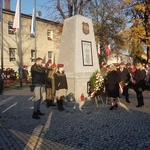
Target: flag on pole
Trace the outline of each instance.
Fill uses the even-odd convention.
[[[118,55],[120,56],[120,62],[124,61],[123,60],[122,54]]]
[[[99,55],[101,55],[100,44],[98,42],[98,46],[97,50]]]
[[[15,33],[16,29],[19,29],[20,27],[20,20],[19,22],[20,14],[20,7],[19,9],[20,5],[19,7],[20,0],[17,1],[17,2],[15,15],[13,25],[13,30]]]
[[[53,59],[53,64],[55,64],[55,53]]]
[[[0,23],[2,20],[2,12],[3,4],[3,0],[0,0]]]
[[[46,53],[43,58],[43,63],[46,64]]]
[[[35,37],[36,27],[36,23],[35,25],[36,21],[36,6],[34,5],[32,17],[32,21],[31,28],[31,34],[30,32],[31,37]],[[34,0],[34,1],[35,1],[36,0]]]
[[[106,46],[105,45],[105,49],[108,56],[112,53],[111,52],[110,45]]]

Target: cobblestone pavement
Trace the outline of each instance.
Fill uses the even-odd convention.
[[[13,90],[5,91],[4,95],[0,95],[0,150],[150,150],[150,91],[145,91],[144,94],[145,102],[145,106],[141,108],[137,108],[135,107],[137,103],[134,91],[130,90],[130,99],[131,103],[129,104],[125,102],[124,98],[121,98],[121,104],[118,110],[114,110],[110,111],[108,104],[107,106],[100,104],[100,108],[96,108],[95,104],[91,102],[85,102],[82,112],[75,108],[75,110],[70,107],[65,107],[67,111],[59,112],[56,107],[46,108],[44,101],[41,105],[41,111],[45,113],[45,116],[42,116],[40,120],[36,120],[32,119],[33,103],[33,93],[29,92],[28,88],[20,90]]]

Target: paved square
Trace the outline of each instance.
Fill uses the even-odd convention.
[[[66,110],[62,112],[59,112],[56,107],[46,108],[44,101],[41,105],[41,111],[47,115],[42,116],[40,120],[36,120],[32,119],[33,103],[33,93],[29,92],[29,88],[25,88],[21,90],[13,90],[5,91],[4,95],[0,95],[0,150],[68,150],[150,150],[150,91],[144,91],[145,106],[141,108],[136,108],[137,103],[135,94],[133,90],[130,90],[130,104],[126,103],[124,98],[121,98],[121,105],[118,110],[114,110],[110,111],[109,106],[101,105],[97,109],[95,104],[87,101],[83,106],[83,110],[81,111],[65,106]]]

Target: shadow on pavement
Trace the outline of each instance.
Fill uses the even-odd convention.
[[[87,150],[102,150],[106,149],[109,150],[123,149],[121,150],[132,149],[138,149],[147,150],[150,146],[150,134],[149,130],[150,122],[150,114],[148,110],[150,106],[149,105],[149,93],[145,91],[145,113],[143,108],[135,108],[137,102],[136,101],[133,91],[130,92],[130,104],[125,103],[122,97],[120,101],[131,111],[129,113],[125,108],[121,107],[117,110],[110,111],[108,106],[100,106],[98,109],[93,102],[91,104],[86,100],[82,106],[82,111],[79,109],[74,109],[65,105],[66,110],[61,112],[57,111],[57,107],[46,108],[44,101],[41,105],[41,109],[45,114],[45,116],[42,116],[40,120],[36,120],[32,119],[33,103],[33,93],[29,92],[28,93],[28,89],[24,89],[21,91],[12,91],[5,93],[5,95],[0,96],[0,125],[1,123],[0,130],[1,135],[0,142],[0,148],[8,147],[8,148],[13,146],[17,149],[51,149],[74,150],[78,149]],[[13,144],[15,140],[15,144]]]

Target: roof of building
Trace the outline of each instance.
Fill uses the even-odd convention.
[[[58,25],[62,26],[64,24],[62,23],[53,21],[46,19],[38,17],[35,18],[37,19],[35,20],[40,21],[53,24],[54,25]],[[13,15],[15,15],[15,11],[7,10],[8,9],[3,9],[3,13],[11,15],[15,16]],[[28,18],[32,18],[32,14],[25,14],[21,13],[21,17]]]

